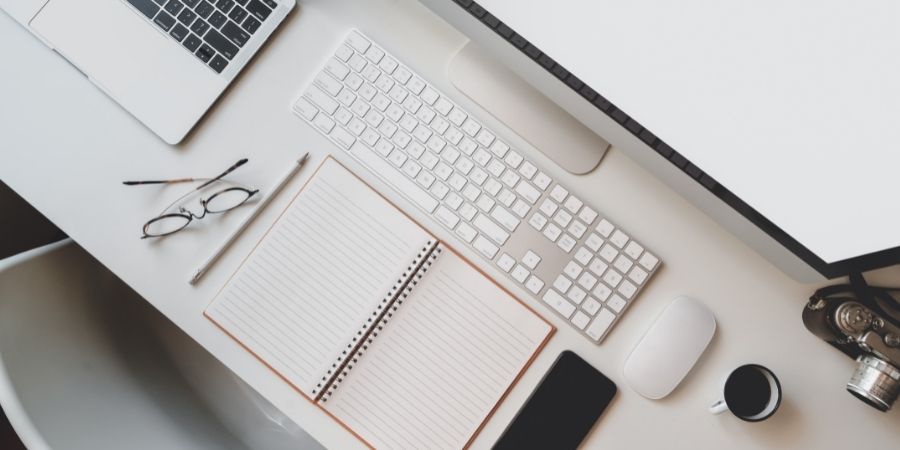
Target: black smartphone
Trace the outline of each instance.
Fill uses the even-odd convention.
[[[595,368],[571,351],[563,351],[560,356],[493,447],[498,450],[535,448],[576,449],[584,439],[616,394],[617,388],[613,382]]]

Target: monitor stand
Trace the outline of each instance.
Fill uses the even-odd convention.
[[[490,113],[564,169],[574,174],[586,174],[596,168],[611,145],[501,63],[493,59],[475,44],[469,41],[452,59],[447,70],[450,80],[457,89]]]

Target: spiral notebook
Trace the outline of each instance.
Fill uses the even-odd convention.
[[[335,159],[327,158],[209,305],[205,315],[310,400],[314,402],[372,448],[462,448],[469,445],[492,412],[553,333],[551,325],[368,186]]]

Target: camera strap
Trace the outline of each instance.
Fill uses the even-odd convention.
[[[861,303],[895,325],[900,327],[900,303],[891,293],[900,291],[900,287],[870,286],[861,273],[851,273],[849,277],[849,284],[838,284],[824,287],[819,289],[810,297],[811,301],[824,298],[838,298],[855,300]]]

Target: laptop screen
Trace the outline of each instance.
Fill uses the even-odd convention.
[[[900,139],[900,33],[894,19],[900,15],[900,3],[882,0],[861,3],[830,0],[811,2],[745,2],[734,0],[669,2],[656,0],[631,2],[558,0],[551,3],[534,0],[483,0],[479,3],[667,143],[827,263],[900,246],[900,184],[897,180],[900,154],[895,148]]]

